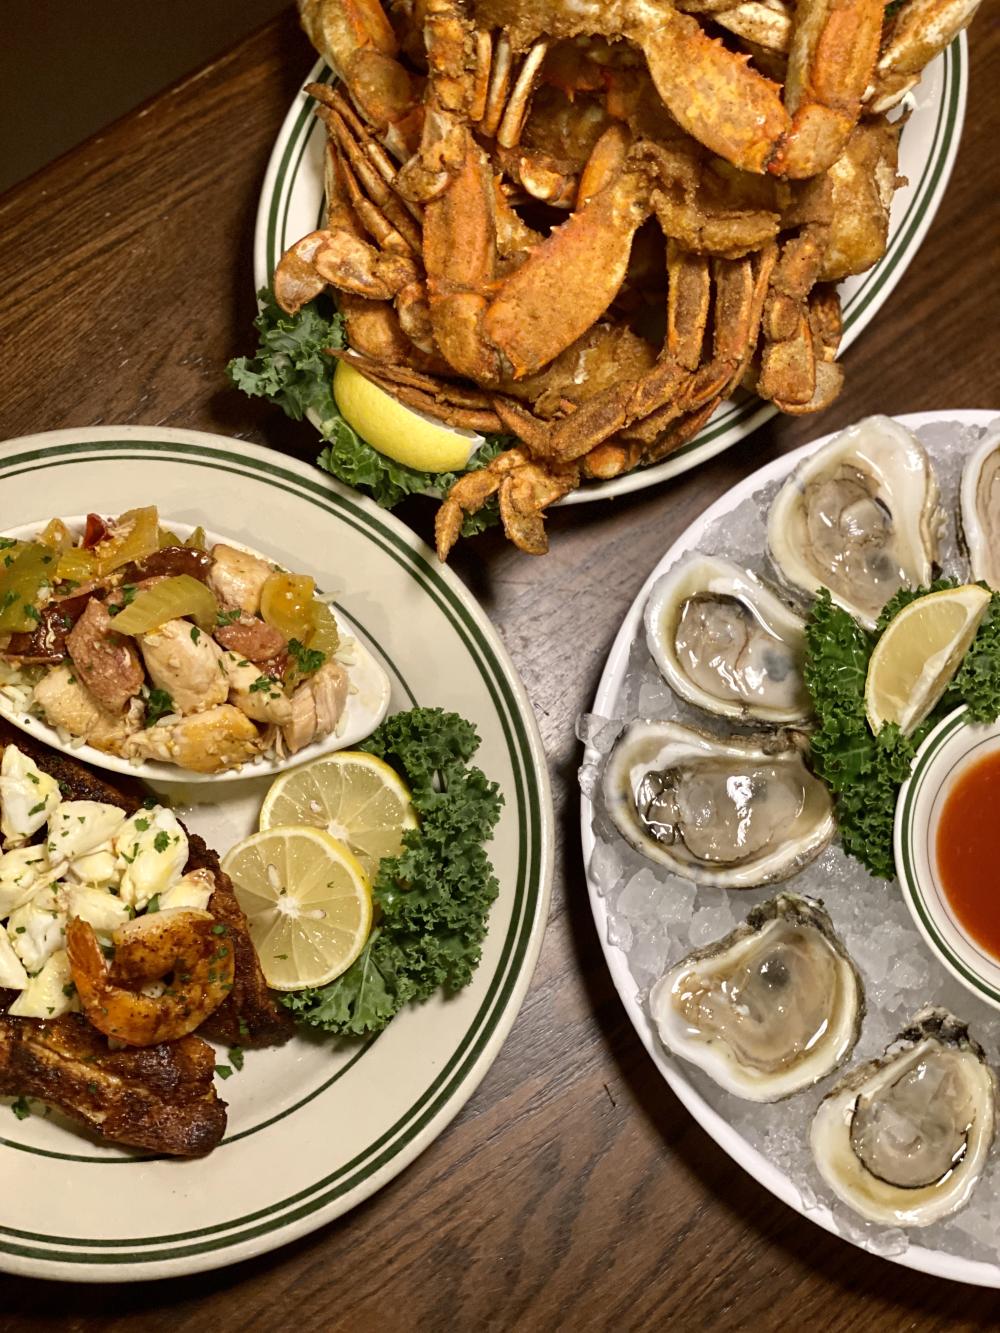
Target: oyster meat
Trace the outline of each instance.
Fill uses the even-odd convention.
[[[832,837],[835,825],[831,798],[825,785],[805,766],[802,736],[793,732],[721,738],[673,722],[636,720],[626,728],[610,754],[603,777],[603,793],[609,816],[629,843],[651,859],[695,882],[731,888],[748,888],[786,878],[812,859]]]
[[[1000,589],[1000,431],[990,431],[968,458],[963,471],[960,495],[962,530],[969,556],[972,579],[985,581],[992,589]]]
[[[647,645],[663,677],[681,699],[721,716],[777,723],[799,722],[810,716],[811,706],[802,675],[805,646],[805,623],[752,573],[719,557],[695,553],[679,561],[653,585],[644,612]]]
[[[897,1226],[922,1227],[945,1217],[966,1203],[984,1168],[994,1135],[995,1079],[980,1047],[969,1037],[967,1026],[944,1009],[923,1009],[883,1056],[852,1070],[822,1101],[811,1126],[810,1143],[820,1174],[841,1200],[870,1221]]]
[[[795,469],[772,502],[768,519],[768,548],[772,562],[787,585],[812,595],[827,587],[836,602],[872,630],[884,605],[902,587],[919,587],[931,581],[943,519],[935,476],[924,448],[910,432],[888,417],[874,416],[851,427],[804,460]]]
[[[666,972],[650,991],[649,1010],[665,1047],[704,1069],[724,1089],[748,1101],[771,1102],[792,1095],[829,1074],[848,1057],[857,1039],[865,1008],[861,980],[821,903],[798,895],[784,893],[752,910],[743,925],[720,941],[696,951]]]

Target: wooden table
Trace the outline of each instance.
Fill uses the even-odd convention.
[[[350,1216],[262,1259],[199,1277],[110,1289],[0,1280],[0,1329],[108,1327],[150,1330],[277,1328],[720,1328],[979,1327],[999,1308],[992,1293],[933,1280],[872,1257],[804,1222],[731,1162],[677,1103],[638,1043],[607,974],[591,918],[579,848],[574,721],[590,704],[607,651],[624,611],[661,552],[704,507],[749,470],[807,439],[871,412],[998,406],[996,268],[1000,45],[995,14],[984,13],[975,24],[968,119],[950,191],[920,252],[877,320],[845,357],[847,391],[821,421],[780,419],[722,456],[669,484],[617,501],[553,513],[551,554],[538,561],[513,553],[495,533],[459,549],[454,564],[501,629],[534,703],[550,760],[560,837],[551,919],[532,989],[502,1055],[458,1119],[408,1171]],[[317,450],[311,431],[231,390],[222,372],[228,357],[251,348],[254,305],[250,240],[260,185],[271,142],[313,56],[290,14],[74,151],[0,201],[0,436],[109,422],[190,427],[254,440],[310,458]],[[431,510],[418,502],[404,515],[427,535]]]

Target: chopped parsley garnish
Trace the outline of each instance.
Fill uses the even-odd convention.
[[[201,632],[197,626],[191,626],[190,637],[193,643],[198,644],[201,635]]]
[[[31,808],[28,813],[29,817],[33,816],[43,811],[46,807],[46,802],[43,800]]]
[[[145,726],[147,728],[155,724],[161,718],[174,712],[174,701],[168,692],[159,688],[155,688],[150,690],[146,703]]]
[[[223,1064],[217,1064],[215,1067],[215,1073],[224,1080],[232,1076],[233,1070],[229,1065]]]
[[[288,651],[294,662],[299,676],[307,676],[318,670],[324,663],[327,655],[321,650],[306,648],[298,639],[292,638],[288,644]]]
[[[146,909],[146,914],[152,914],[160,911],[160,894],[154,894],[149,900]]]
[[[25,1096],[19,1096],[11,1105],[11,1109],[13,1113],[19,1120],[23,1120],[31,1115],[31,1109]]]
[[[226,611],[221,610],[217,612],[216,621],[217,626],[222,627],[227,626],[239,620],[242,613],[239,608]]]
[[[121,602],[111,603],[107,604],[109,613],[112,617],[118,614],[127,606],[131,604],[134,600],[138,590],[136,585],[128,584],[123,584],[120,590],[122,597]]]
[[[273,691],[278,690],[275,681],[271,677],[261,674],[249,685],[249,693],[257,693],[265,691]]]
[[[156,833],[153,844],[154,850],[158,853],[164,853],[168,848],[171,841],[170,835],[165,830],[161,830]]]
[[[150,826],[150,821],[143,817],[135,819],[134,824],[138,832],[144,832],[148,830]]]
[[[228,1053],[231,1064],[237,1071],[241,1071],[244,1066],[244,1052],[241,1047],[235,1046],[230,1049]]]

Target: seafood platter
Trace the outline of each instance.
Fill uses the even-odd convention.
[[[842,284],[872,269],[887,253],[893,195],[905,184],[898,153],[921,73],[972,19],[976,4],[810,0],[806,3],[633,0],[587,5],[531,0],[349,0],[300,0],[301,22],[333,78],[306,85],[327,136],[321,156],[325,201],[303,237],[284,236],[285,253],[266,260],[261,352],[233,374],[240,387],[310,416],[332,443],[319,460],[337,475],[372,486],[372,468],[357,461],[378,409],[356,415],[341,392],[353,374],[421,419],[452,427],[472,441],[437,484],[433,472],[403,480],[411,489],[444,492],[435,530],[442,559],[487,506],[522,551],[545,552],[545,508],[589,486],[602,486],[673,459],[733,395],[794,415],[822,411],[841,392]],[[269,178],[257,232],[270,247],[291,198]],[[275,350],[309,344],[293,384],[267,350],[269,337]],[[276,147],[270,178],[301,160],[304,140],[288,138]],[[324,396],[303,382],[319,372],[335,382]]]
[[[707,1130],[753,1175],[812,1220],[877,1254],[957,1279],[1000,1286],[1000,1154],[994,1141],[1000,1034],[998,995],[940,958],[896,876],[908,773],[937,735],[961,728],[988,758],[1000,751],[1000,618],[998,608],[1000,421],[994,414],[956,412],[899,419],[874,417],[777,461],[740,483],[695,522],[658,563],[621,627],[591,714],[581,719],[582,834],[592,905],[610,969],[638,1033],[671,1086]],[[975,954],[990,952],[949,890],[943,910]],[[961,841],[962,818],[935,853],[942,867]],[[983,885],[989,854],[980,852],[971,879]],[[960,785],[952,774],[941,786],[949,801]]]
[[[0,1153],[17,1231],[0,1237],[0,1268],[39,1276],[99,1280],[160,1277],[235,1261],[280,1245],[345,1211],[400,1171],[456,1114],[496,1055],[525,992],[544,928],[552,851],[544,760],[528,703],[484,616],[412,532],[311,469],[251,445],[183,431],[107,426],[37,436],[0,446],[0,870]]]

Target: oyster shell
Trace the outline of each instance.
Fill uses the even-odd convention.
[[[962,530],[969,556],[972,579],[985,581],[991,588],[1000,589],[1000,430],[989,432],[968,458],[963,470],[960,495]]]
[[[644,855],[695,882],[733,888],[748,888],[786,878],[812,859],[831,838],[835,827],[831,798],[824,784],[805,767],[801,736],[790,732],[752,736],[716,737],[674,722],[636,720],[624,731],[610,754],[603,777],[603,793],[609,815],[626,840]]]
[[[746,1100],[770,1102],[792,1095],[829,1074],[848,1057],[857,1040],[865,1008],[861,980],[821,903],[798,895],[784,893],[752,910],[743,925],[720,941],[696,951],[666,972],[650,991],[649,1009],[665,1047],[704,1069],[721,1087]]]
[[[822,1101],[811,1126],[810,1143],[819,1172],[839,1198],[872,1222],[922,1228],[964,1206],[982,1172],[994,1135],[995,1079],[980,1047],[969,1037],[967,1026],[944,1009],[928,1008],[921,1011],[882,1057],[853,1069]]]
[[[802,675],[806,631],[804,622],[752,573],[721,558],[695,553],[679,561],[653,585],[644,612],[647,645],[663,677],[681,698],[710,712],[729,717],[779,723],[802,721],[810,715],[811,706]]]
[[[768,548],[773,563],[786,584],[812,595],[827,587],[836,602],[872,630],[884,605],[902,587],[917,587],[931,582],[943,517],[939,504],[937,483],[926,452],[913,434],[886,416],[874,416],[850,427],[795,468],[773,501],[768,518]]]

